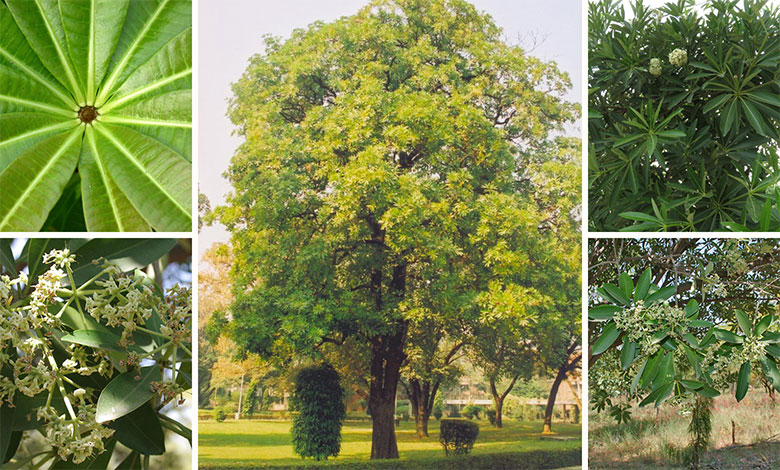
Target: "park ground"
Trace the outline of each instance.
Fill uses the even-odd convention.
[[[505,421],[503,429],[493,428],[488,421],[478,421],[480,434],[470,456],[446,457],[439,442],[438,422],[431,420],[428,439],[417,439],[413,421],[402,422],[396,432],[401,461],[369,461],[371,444],[371,422],[345,422],[342,432],[342,452],[337,458],[322,462],[300,458],[293,453],[289,421],[229,420],[221,423],[210,421],[199,421],[199,468],[293,468],[319,466],[331,469],[394,468],[412,469],[485,468],[547,468],[566,467],[580,464],[581,438],[581,426],[577,424],[554,423],[555,438],[541,440],[542,421]]]
[[[688,434],[689,417],[676,407],[665,405],[657,409],[650,406],[640,409],[632,408],[632,421],[626,424],[618,424],[606,413],[596,414],[591,410],[589,424],[589,469],[682,469],[677,457],[679,449],[690,440]],[[733,395],[716,397],[713,412],[713,427],[710,450],[702,461],[702,468],[708,470],[744,469],[767,470],[780,469],[780,396],[775,395],[775,401],[762,391],[752,391],[742,402],[737,403]],[[732,441],[732,420],[734,424],[734,438]]]

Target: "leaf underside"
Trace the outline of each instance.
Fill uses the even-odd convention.
[[[192,43],[191,0],[9,0],[0,3],[0,184],[0,231],[60,230],[85,225],[89,231],[190,231],[192,227],[192,98]],[[80,118],[79,110],[86,106],[97,108],[96,119]]]

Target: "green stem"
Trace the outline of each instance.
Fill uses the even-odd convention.
[[[179,344],[179,346],[189,357],[193,357],[192,353],[189,348],[188,348],[182,344]]]
[[[172,339],[170,337],[158,332],[156,332],[140,326],[136,326],[136,330],[144,332],[148,334],[164,338],[168,340]]]
[[[163,350],[172,344],[172,342],[168,341],[170,342],[164,344],[164,345],[160,346],[152,351],[143,355],[139,356],[139,360],[146,358],[155,354]]]
[[[182,424],[175,420],[163,414],[158,413],[158,417],[160,418],[161,424],[170,430],[180,435],[188,440],[191,445],[192,439],[192,431],[188,428]]]
[[[78,292],[71,268],[69,264],[66,264],[66,269],[71,286],[74,290],[74,291]],[[86,318],[84,313],[81,307],[80,302],[77,301],[76,303],[78,310],[82,317],[83,322],[86,326]]]

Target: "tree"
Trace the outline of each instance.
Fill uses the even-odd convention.
[[[633,230],[674,231],[756,230],[775,231],[780,227],[780,213],[777,169],[780,114],[780,87],[776,79],[780,54],[780,10],[764,0],[695,2],[678,0],[659,8],[647,8],[641,0],[631,1],[632,18],[628,19],[619,0],[597,0],[590,2],[588,50],[589,74],[588,124],[589,140],[589,224],[593,231]]]
[[[526,163],[554,145],[548,136],[573,118],[576,108],[559,97],[571,85],[553,64],[544,63],[501,41],[493,20],[462,0],[376,0],[354,16],[297,30],[285,43],[269,37],[265,53],[253,57],[243,77],[235,85],[229,114],[245,142],[237,151],[227,174],[235,189],[226,206],[216,209],[220,219],[232,233],[234,301],[232,306],[234,339],[246,350],[280,358],[294,354],[314,354],[324,343],[358,339],[370,349],[368,405],[372,416],[372,458],[398,458],[393,411],[411,320],[421,314],[450,319],[475,314],[497,297],[524,291],[512,270],[533,271],[553,247],[541,237],[541,227],[557,208],[540,208],[522,192],[534,190]],[[522,230],[527,239],[524,253],[508,253],[494,230]],[[507,276],[494,277],[490,286],[476,265],[486,256],[505,268]]]
[[[504,401],[511,391],[519,378],[529,379],[534,371],[536,363],[534,346],[526,336],[518,334],[505,323],[498,323],[493,325],[485,326],[475,332],[473,343],[471,348],[474,354],[473,362],[479,366],[488,380],[496,411],[495,426],[501,428]],[[508,384],[504,390],[499,390],[499,382],[505,379],[509,380]]]
[[[458,336],[448,336],[444,329],[448,328],[452,334],[458,330],[451,325],[437,324],[435,319],[425,318],[410,323],[409,330],[409,339],[406,346],[406,362],[404,366],[403,375],[406,380],[401,382],[410,401],[412,413],[415,417],[416,431],[419,438],[428,438],[428,423],[436,401],[437,394],[443,384],[455,378],[459,371],[454,363],[460,357],[465,343],[463,339],[453,339],[464,337],[464,333]]]

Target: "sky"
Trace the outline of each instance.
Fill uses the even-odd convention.
[[[228,97],[232,96],[230,84],[238,80],[245,69],[251,56],[262,51],[262,37],[266,34],[287,38],[294,29],[304,27],[317,20],[328,21],[356,13],[361,7],[367,4],[368,0],[201,0],[198,5],[198,138],[199,190],[209,198],[212,208],[224,203],[224,194],[230,191],[230,185],[222,176],[241,140],[232,135],[233,127],[226,115]],[[574,88],[565,96],[569,101],[580,102],[582,91],[582,1],[574,0],[471,0],[478,9],[489,13],[503,30],[508,41],[528,48],[537,43],[531,54],[544,60],[557,62],[560,69],[569,73]],[[230,236],[222,226],[204,227],[199,236],[199,255],[214,243],[228,241]]]

